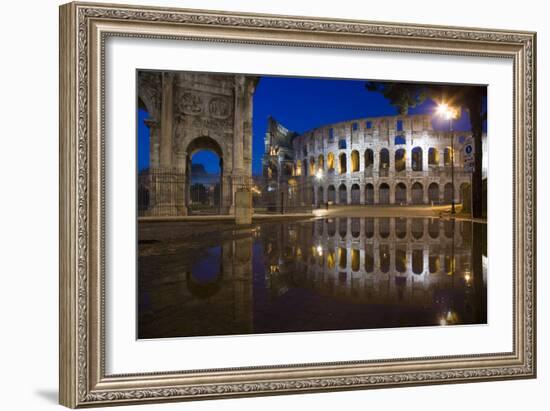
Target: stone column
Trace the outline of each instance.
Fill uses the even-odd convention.
[[[243,126],[245,102],[244,103],[245,83],[245,76],[239,75],[235,76],[234,101],[234,117],[233,140],[233,171],[239,173],[243,171],[244,162],[244,158]]]
[[[244,163],[243,165],[246,173],[250,176],[252,175],[252,126],[253,104],[253,95],[257,81],[253,78],[247,77],[245,82],[244,93],[243,126],[243,145]]]
[[[379,164],[380,154],[379,149],[377,152],[373,147],[373,177],[374,177],[378,176],[379,172]]]
[[[165,168],[170,168],[172,165],[172,146],[173,124],[173,92],[174,74],[169,72],[164,72],[162,75],[162,93],[161,116],[160,156],[160,167]]]
[[[188,215],[188,210],[187,205],[189,198],[190,182],[189,180],[191,176],[191,161],[187,153],[187,152],[180,151],[176,153],[174,172],[176,197],[175,200],[175,204],[178,215]]]
[[[158,166],[153,175],[155,191],[155,204],[152,215],[177,215],[176,203],[178,179],[173,170],[173,149],[172,145],[173,127],[173,73],[162,73],[162,97],[161,104],[160,141]]]
[[[160,124],[158,120],[151,118],[145,120],[145,125],[149,128],[150,136],[150,141],[149,156],[150,154],[149,167],[151,169],[159,167],[160,149],[160,139],[159,141]]]

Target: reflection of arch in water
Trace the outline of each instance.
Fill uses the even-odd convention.
[[[359,271],[360,267],[360,253],[358,249],[352,249],[351,252],[351,267],[352,271],[356,272]]]
[[[452,238],[454,233],[455,226],[455,222],[454,220],[448,221],[450,220],[444,220],[443,223],[444,233],[447,238]]]
[[[223,277],[222,250],[222,246],[217,246],[209,249],[204,257],[198,261],[192,266],[191,271],[186,272],[186,282],[189,292],[194,296],[201,299],[205,299],[213,296],[220,290]]]
[[[411,222],[411,233],[412,237],[416,239],[420,239],[423,237],[424,225],[424,219],[414,218]]]
[[[336,223],[334,219],[328,219],[327,222],[327,234],[329,237],[333,237],[335,235],[336,229]]]
[[[439,237],[440,229],[440,223],[439,219],[429,219],[428,222],[428,232],[430,237],[434,239],[438,238]]]
[[[452,250],[447,250],[445,251],[444,262],[444,269],[447,274],[453,274],[455,270],[455,257],[452,253]]]
[[[388,238],[390,235],[390,218],[380,218],[379,221],[379,234],[381,238]]]
[[[374,236],[374,218],[370,217],[371,218],[367,217],[369,218],[365,218],[365,234],[366,238],[370,239],[371,238]]]
[[[423,250],[421,249],[416,249],[412,250],[412,272],[415,274],[422,274],[423,270],[424,261],[423,260]]]
[[[347,234],[347,218],[340,218],[338,219],[339,233],[340,237],[345,238]]]
[[[383,273],[388,273],[390,268],[390,254],[389,245],[387,244],[381,244],[379,248],[379,252],[380,270]]]
[[[357,238],[360,236],[360,232],[361,222],[359,218],[351,218],[351,233],[352,237]]]
[[[373,244],[367,244],[365,247],[365,271],[368,273],[372,273],[374,270],[374,249]]]
[[[440,272],[441,268],[441,265],[439,251],[439,247],[435,246],[436,247],[432,246],[429,251],[429,272],[433,274],[436,273]]]
[[[346,269],[347,265],[347,249],[343,247],[339,247],[338,250],[338,256],[339,268],[342,269]]]
[[[395,249],[395,254],[394,258],[395,262],[395,268],[397,272],[401,273],[405,273],[407,269],[406,264],[407,266],[406,247],[407,246],[401,245],[397,245]]]
[[[329,250],[327,254],[327,268],[332,270],[333,269],[335,268],[335,254],[334,250]]]
[[[406,237],[407,233],[407,219],[405,218],[396,218],[395,221],[395,233],[396,237],[400,239],[404,239]]]

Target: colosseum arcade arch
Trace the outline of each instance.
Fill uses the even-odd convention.
[[[329,185],[328,189],[327,190],[327,202],[332,203],[330,204],[335,204],[336,200],[336,194],[334,185]]]
[[[395,187],[395,203],[398,204],[406,204],[407,202],[407,189],[405,184],[403,183],[398,183]]]
[[[386,183],[382,183],[379,187],[379,204],[390,204],[390,188],[388,184]]]
[[[347,198],[347,188],[345,184],[341,184],[339,187],[338,192],[338,203],[341,204],[346,204],[348,203]]]
[[[379,159],[379,176],[382,177],[387,177],[389,173],[390,159],[389,149],[384,148],[380,150]]]
[[[355,205],[359,205],[361,201],[360,200],[360,188],[359,184],[353,184],[351,188],[351,204]]]
[[[374,187],[373,184],[369,183],[367,183],[365,187],[365,204],[366,204],[370,205],[375,203]]]
[[[193,150],[207,149],[216,152],[223,164],[220,212],[234,214],[234,195],[238,188],[251,186],[252,164],[252,98],[259,77],[242,75],[228,75],[181,72],[138,71],[137,97],[146,107],[150,115],[150,162],[146,177],[150,180],[150,205],[146,215],[187,215],[190,160]]]
[[[412,204],[417,204],[415,205],[423,204],[424,202],[424,190],[423,186],[420,182],[416,182],[412,185],[411,190],[411,200]]]
[[[439,204],[440,200],[440,191],[439,186],[437,183],[433,182],[428,186],[428,199],[431,204]]]
[[[360,171],[360,162],[359,153],[357,150],[353,150],[351,153],[351,172],[356,172]]]

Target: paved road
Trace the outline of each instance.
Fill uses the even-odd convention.
[[[323,208],[314,210],[310,213],[265,214],[257,214],[252,215],[254,220],[275,219],[307,218],[312,216],[319,217],[331,216],[338,217],[434,217],[447,218],[451,217],[451,206],[425,206],[421,205],[415,206],[371,206],[359,205],[357,206],[332,206],[327,210]],[[182,221],[216,221],[225,220],[229,221],[234,220],[234,216],[230,215],[197,215],[193,216],[174,216],[152,217],[141,217],[137,220],[141,222],[159,222]],[[457,204],[456,209],[457,213],[456,218],[460,220],[472,220],[468,215],[460,215],[461,206]],[[486,222],[486,220],[474,220],[480,222]]]

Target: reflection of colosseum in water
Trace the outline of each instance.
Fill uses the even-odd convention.
[[[158,227],[144,228],[139,258],[140,300],[140,338],[360,329],[449,324],[486,324],[486,270],[483,263],[486,253],[484,225],[467,221],[446,220],[436,218],[340,217],[278,222],[264,222],[237,229],[229,223],[221,223],[217,227],[204,222],[184,223],[162,237]],[[192,230],[182,230],[183,224],[191,225]]]
[[[318,293],[333,299],[362,304],[399,307],[400,310],[427,310],[424,314],[408,320],[402,319],[396,323],[385,323],[385,327],[404,325],[423,325],[438,324],[450,311],[456,324],[483,323],[487,320],[482,299],[485,292],[486,280],[482,260],[482,250],[475,256],[472,252],[474,222],[419,218],[334,218],[317,220],[310,225],[292,224],[269,233],[264,243],[268,282],[272,293],[279,294],[292,287],[304,287],[313,289]],[[375,318],[365,319],[366,327],[377,327]],[[483,247],[484,240],[475,245]]]
[[[327,125],[300,134],[290,131],[273,118],[269,118],[262,161],[264,181],[263,193],[266,205],[282,205],[286,207],[331,204],[449,204],[454,199],[456,203],[464,202],[470,194],[471,173],[464,169],[463,149],[471,137],[471,132],[440,132],[433,129],[431,115],[408,115],[364,118]],[[483,134],[483,151],[486,150],[486,136]],[[483,168],[483,178],[486,178],[486,164]],[[454,172],[454,189],[451,181]]]

